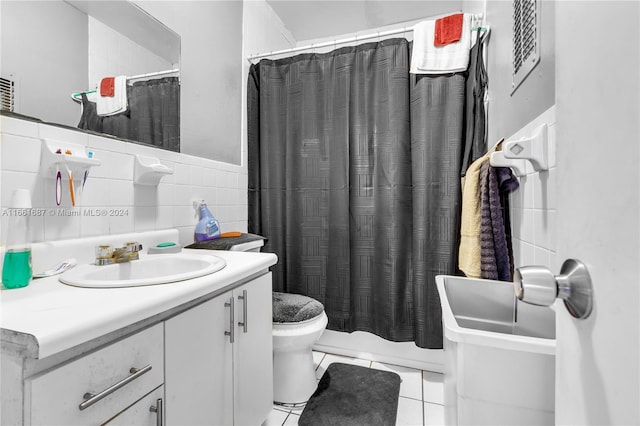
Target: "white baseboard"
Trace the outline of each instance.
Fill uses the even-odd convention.
[[[392,342],[370,333],[357,331],[352,333],[325,330],[318,342],[312,348],[317,351],[352,357],[368,359],[378,362],[388,363],[401,366],[442,373],[444,356],[442,349],[425,349],[417,347],[413,342]]]

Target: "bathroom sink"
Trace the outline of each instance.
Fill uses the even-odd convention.
[[[178,282],[211,274],[220,270],[226,266],[226,261],[216,256],[179,253],[181,254],[164,254],[152,255],[128,262],[102,266],[91,264],[80,265],[63,273],[59,278],[60,282],[71,286],[98,288],[123,287],[131,287]]]

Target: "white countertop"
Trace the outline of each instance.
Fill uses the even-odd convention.
[[[204,296],[218,294],[234,287],[247,278],[266,272],[278,259],[273,253],[196,250],[183,250],[187,253],[214,255],[226,260],[227,264],[223,269],[210,275],[176,283],[124,288],[79,288],[60,283],[57,276],[32,280],[28,286],[20,289],[2,290],[0,294],[0,325],[2,329],[2,340],[19,344],[32,336],[37,347],[34,354],[27,351],[27,356],[42,359],[113,332],[172,310]]]

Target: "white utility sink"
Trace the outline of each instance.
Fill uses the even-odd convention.
[[[133,261],[102,266],[91,264],[79,265],[65,272],[59,277],[59,281],[65,284],[80,287],[103,288],[120,287],[131,287],[178,282],[199,277],[217,272],[226,266],[226,261],[216,256],[179,253],[181,254],[160,254],[150,255]]]

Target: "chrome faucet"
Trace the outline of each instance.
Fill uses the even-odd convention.
[[[100,266],[104,265],[108,265],[116,263],[124,263],[139,259],[139,253],[142,249],[142,245],[137,242],[128,242],[122,247],[118,248],[114,248],[109,245],[101,245],[96,248],[96,257],[95,264]]]

